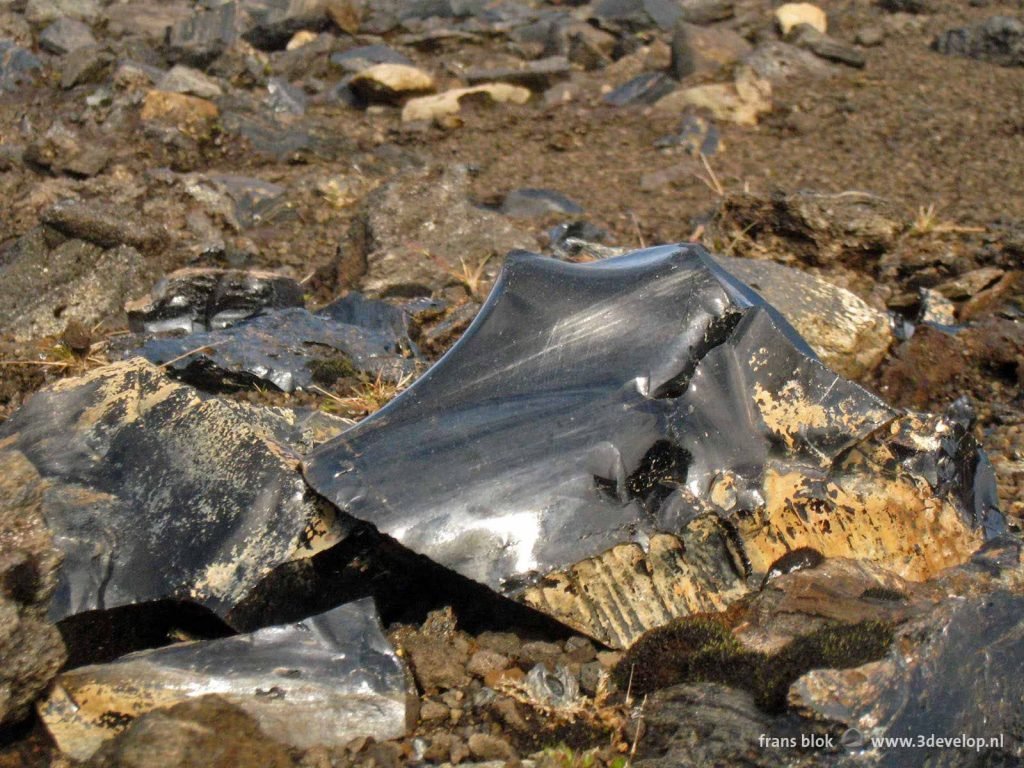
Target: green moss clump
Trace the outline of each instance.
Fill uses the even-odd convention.
[[[323,386],[330,386],[341,379],[357,377],[358,373],[348,358],[342,357],[312,359],[307,364],[314,382]]]
[[[778,712],[785,709],[789,687],[801,676],[812,669],[839,669],[856,667],[883,658],[893,639],[893,629],[889,624],[877,621],[863,621],[855,624],[836,624],[795,639],[773,656],[759,669],[754,681],[753,695],[758,706],[769,712]]]
[[[795,639],[777,653],[769,655],[743,648],[723,622],[712,616],[695,616],[677,620],[647,633],[632,646],[612,671],[613,680],[621,690],[631,689],[634,694],[642,695],[675,684],[698,682],[716,682],[749,691],[760,708],[777,713],[785,708],[788,690],[794,681],[811,669],[855,667],[882,658],[893,641],[893,628],[887,623],[875,621],[832,625]]]
[[[642,695],[673,684],[701,680],[718,680],[723,670],[729,669],[735,658],[748,655],[723,622],[714,617],[699,615],[679,619],[645,633],[627,652],[612,671],[612,678],[621,690],[629,688],[634,694]]]
[[[881,600],[895,602],[904,602],[909,600],[909,596],[904,592],[900,590],[881,586],[866,588],[861,594],[861,598]]]

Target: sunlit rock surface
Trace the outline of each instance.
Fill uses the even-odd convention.
[[[214,693],[245,711],[270,738],[301,749],[319,745],[340,747],[355,738],[370,737],[379,740],[403,737],[408,724],[415,722],[417,699],[406,668],[385,637],[371,599],[344,605],[294,625],[276,626],[229,638],[188,643],[128,655],[108,664],[82,667],[61,675],[47,700],[38,705],[41,717],[62,751],[76,759],[87,760],[101,745],[146,712]]]
[[[827,555],[871,559],[907,578],[924,579],[967,558],[988,535],[1002,529],[988,464],[970,433],[969,412],[927,418],[892,408],[826,368],[784,319],[695,245],[655,247],[591,264],[568,264],[525,254],[511,256],[479,316],[452,351],[392,404],[316,451],[304,465],[310,485],[347,512],[436,561],[613,645],[627,645],[645,629],[695,611],[718,610],[746,592],[788,550],[809,545]]]
[[[50,484],[43,499],[43,516],[65,558],[49,613],[53,621],[86,611],[163,599],[191,600],[224,618],[276,565],[309,556],[339,540],[335,511],[312,494],[298,471],[299,453],[287,444],[316,443],[316,430],[330,432],[330,425],[309,424],[309,432],[277,411],[202,396],[195,389],[173,381],[159,368],[139,358],[92,370],[81,378],[62,381],[38,393],[0,428],[0,447],[18,449]]]

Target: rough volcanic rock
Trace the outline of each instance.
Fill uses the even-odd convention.
[[[61,675],[48,699],[39,705],[40,716],[64,753],[83,761],[135,719],[157,707],[167,707],[207,694],[216,694],[248,714],[270,738],[301,749],[319,745],[339,747],[356,738],[392,739],[403,736],[409,723],[415,721],[417,701],[408,671],[385,638],[372,600],[364,598],[292,625],[271,627],[228,638],[188,643],[131,654],[107,664],[82,667]]]
[[[152,266],[138,251],[128,246],[119,246],[106,249],[80,239],[68,239],[52,248],[44,228],[37,228],[15,241],[4,254],[0,274],[0,325],[17,340],[59,334],[70,320],[76,320],[89,327],[105,320],[118,320],[123,317],[123,302],[144,289],[151,276]]]
[[[645,629],[689,613],[720,609],[748,591],[747,577],[761,579],[787,551],[808,545],[827,555],[872,559],[911,579],[924,579],[967,558],[987,536],[1002,530],[990,467],[969,432],[969,414],[928,417],[897,411],[827,369],[778,313],[694,246],[663,246],[583,266],[523,255],[511,259],[474,325],[446,358],[392,404],[313,454],[304,466],[309,483],[345,511],[449,568],[527,603],[604,642],[625,646]],[[422,442],[427,423],[433,440]]]
[[[211,768],[293,768],[296,764],[286,746],[268,737],[254,720],[239,707],[216,695],[209,695],[148,713],[135,720],[126,731],[101,748],[88,763],[89,768],[191,768],[200,764]]]
[[[65,660],[64,647],[58,631],[45,620],[50,600],[56,587],[61,555],[54,545],[43,515],[46,484],[25,457],[17,451],[0,450],[0,466],[4,467],[0,481],[0,656],[5,660],[0,673],[0,725],[23,719],[32,703],[45,689]]]
[[[56,620],[89,611],[165,599],[193,601],[224,617],[277,565],[311,555],[339,539],[334,513],[312,495],[298,473],[298,456],[272,434],[292,427],[269,413],[261,424],[248,406],[212,399],[204,401],[194,389],[177,383],[145,360],[136,359],[91,370],[82,378],[65,380],[39,392],[0,427],[2,444],[20,451],[53,486],[46,496],[43,513],[65,558],[49,615]]]
[[[130,327],[136,332],[156,332],[183,330],[188,333],[226,328],[236,323],[256,316],[267,310],[304,306],[303,288],[292,279],[270,272],[197,268],[187,268],[172,273],[158,283],[147,296],[129,303],[126,307]]]
[[[494,258],[513,248],[535,248],[536,240],[529,232],[502,215],[475,207],[469,200],[469,184],[466,167],[452,166],[446,169],[430,168],[412,172],[379,188],[368,196],[353,230],[353,248],[344,256],[353,262],[347,272],[361,275],[360,285],[369,295],[426,295],[447,285],[458,284],[460,272],[482,265],[483,278],[491,278],[499,269]]]

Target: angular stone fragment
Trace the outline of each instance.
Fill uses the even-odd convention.
[[[434,79],[430,74],[415,67],[401,64],[384,63],[375,65],[358,73],[350,82],[350,88],[359,96],[369,102],[398,103],[409,97],[423,94],[434,90]]]
[[[569,62],[565,57],[556,56],[525,63],[518,67],[490,68],[470,68],[464,74],[465,79],[471,86],[486,82],[501,82],[537,90],[547,90],[559,80],[568,77],[571,71]]]
[[[147,93],[139,116],[143,122],[152,122],[170,125],[195,138],[202,138],[208,135],[212,122],[219,116],[219,110],[215,104],[207,100],[183,94],[154,89]]]
[[[18,449],[53,486],[45,498],[43,514],[65,559],[50,613],[55,621],[78,613],[164,599],[189,600],[224,618],[277,565],[311,555],[339,539],[333,511],[315,499],[297,472],[298,456],[279,441],[242,405],[213,399],[203,400],[195,389],[176,383],[146,360],[136,359],[95,369],[81,378],[65,380],[41,391],[0,427],[0,446]]]
[[[302,750],[319,745],[339,747],[356,738],[392,739],[401,737],[415,720],[417,699],[408,672],[384,636],[372,599],[364,599],[290,625],[276,626],[233,637],[189,643],[130,654],[108,664],[82,667],[61,675],[48,699],[39,705],[40,715],[62,751],[77,760],[86,760],[104,743],[147,712],[213,693],[247,713],[269,737]]]
[[[199,71],[183,65],[174,65],[157,83],[157,88],[163,91],[193,95],[205,99],[213,99],[222,95],[222,89],[216,81]]]
[[[411,122],[421,120],[430,120],[456,114],[461,110],[461,102],[463,98],[479,95],[488,97],[492,101],[498,103],[510,102],[517,104],[524,104],[530,99],[531,93],[527,88],[501,83],[493,83],[464,88],[452,89],[439,94],[413,98],[406,102],[403,108],[401,118],[403,122]]]
[[[181,329],[188,333],[225,328],[235,323],[255,316],[267,310],[304,306],[303,288],[290,278],[270,272],[227,270],[208,268],[186,268],[172,273],[160,281],[147,296],[125,305],[132,331],[155,333]]]
[[[204,67],[223,53],[233,43],[239,38],[241,22],[238,6],[235,2],[226,2],[206,11],[199,11],[189,18],[166,28],[166,45],[171,58],[199,68]]]
[[[96,42],[88,25],[74,19],[62,18],[49,26],[40,34],[39,43],[41,48],[51,53],[62,55],[77,49],[93,45]]]
[[[865,557],[917,580],[962,561],[1003,524],[994,502],[991,470],[959,415],[931,419],[897,411],[825,368],[781,316],[695,246],[662,246],[587,265],[567,264],[524,255],[512,256],[476,321],[448,356],[389,406],[314,453],[304,466],[308,481],[347,513],[364,520],[421,554],[613,645],[627,645],[646,628],[687,613],[719,609],[742,595],[788,550],[810,545],[830,556]]]
[[[20,47],[8,40],[0,40],[0,91],[11,91],[31,82],[42,69],[42,63],[37,57],[27,50]]]

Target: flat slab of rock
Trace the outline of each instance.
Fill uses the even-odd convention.
[[[446,357],[390,405],[314,453],[303,465],[308,482],[342,509],[446,567],[529,604],[611,645],[626,645],[642,631],[681,614],[719,609],[748,591],[747,578],[762,578],[777,559],[793,548],[811,546],[828,555],[873,559],[910,578],[923,578],[969,557],[987,533],[1001,529],[991,470],[963,425],[905,415],[827,369],[778,313],[695,246],[663,246],[581,266],[521,254],[510,258],[475,323]],[[948,429],[966,441],[945,445],[937,437]],[[725,530],[727,520],[739,533],[738,541]]]
[[[415,720],[418,701],[407,669],[384,635],[372,599],[365,599],[336,608],[293,625],[275,626],[232,637],[188,643],[131,654],[107,664],[82,667],[60,675],[50,696],[38,706],[41,717],[62,751],[77,760],[85,760],[134,720],[159,707],[167,707],[213,693],[247,713],[270,738],[302,750],[318,745],[339,748],[355,738],[400,739]]]
[[[440,94],[417,97],[406,102],[402,110],[401,118],[404,123],[422,120],[431,120],[457,114],[461,109],[462,99],[467,97],[484,96],[496,103],[510,102],[517,104],[523,104],[530,100],[531,94],[530,89],[505,83],[489,83],[463,88],[451,89]]]
[[[204,400],[196,390],[173,381],[159,368],[139,358],[95,369],[81,378],[65,380],[39,392],[0,427],[0,447],[18,449],[52,485],[42,512],[65,559],[49,614],[54,621],[80,613],[164,599],[195,602],[223,618],[278,565],[311,555],[338,540],[333,511],[315,499],[298,472],[298,455],[272,434],[290,426],[270,414],[261,424],[246,405],[213,399]]]

